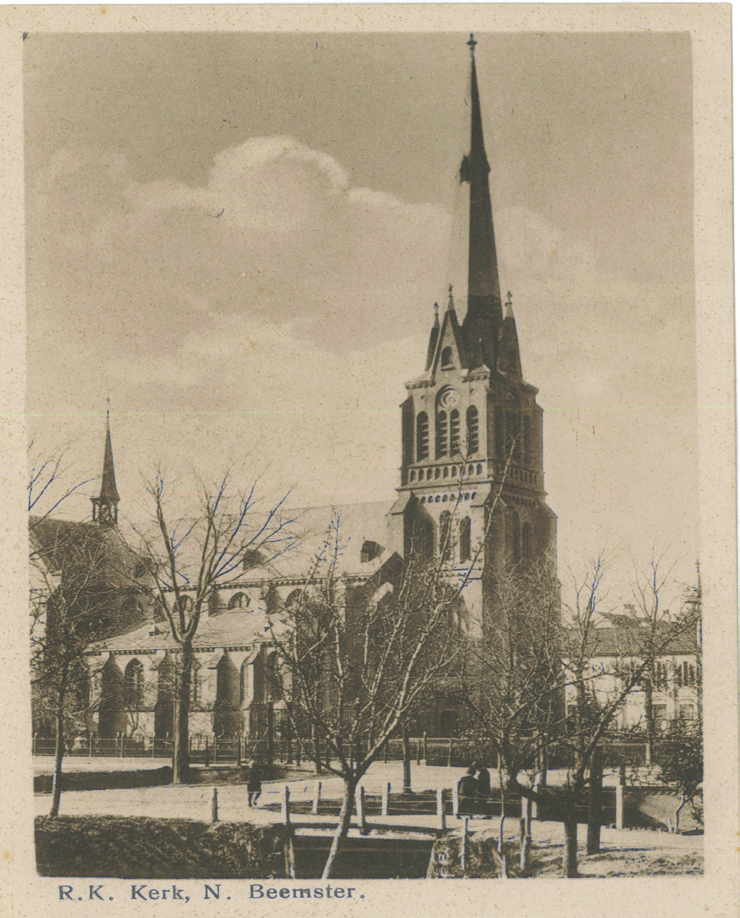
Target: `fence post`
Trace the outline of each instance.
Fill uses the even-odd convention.
[[[464,876],[466,872],[467,862],[468,831],[469,829],[469,817],[466,816],[464,820],[461,847],[461,868]]]
[[[267,760],[269,765],[274,764],[274,713],[273,704],[269,703],[267,707]]]
[[[527,869],[528,863],[529,851],[531,842],[531,838],[526,833],[526,819],[522,818],[521,820],[520,833],[520,868],[523,872]]]
[[[450,738],[448,747],[447,766],[451,768],[452,762],[453,744],[453,740]]]
[[[218,737],[214,732],[213,753],[213,764],[216,765],[218,756]]]
[[[389,805],[389,801],[391,790],[391,782],[386,782],[383,787],[382,793],[381,806],[381,816],[388,816]]]
[[[444,788],[437,788],[437,815],[439,819],[439,829],[441,832],[445,832],[447,827],[446,824],[446,819],[444,795]]]
[[[281,803],[281,819],[286,826],[290,825],[290,790],[289,785],[285,784],[283,789],[283,793]]]
[[[616,809],[615,820],[617,829],[624,829],[624,785],[620,783],[616,787],[616,800],[615,798]]]
[[[424,731],[422,737],[422,761],[425,766],[427,763],[427,733],[428,732]]]
[[[651,766],[652,762],[652,755],[651,744],[649,740],[645,745],[645,763],[647,767]]]
[[[321,798],[322,786],[322,781],[316,781],[314,787],[314,794],[312,804],[312,815],[318,815]]]
[[[531,814],[534,819],[539,818],[539,805],[536,801],[532,801]],[[539,774],[534,781],[533,789],[535,792],[539,792],[541,787]]]
[[[452,789],[452,800],[453,816],[459,817],[459,790],[457,784],[453,784]]]
[[[218,792],[217,788],[214,787],[212,796],[211,813],[212,822],[219,822],[219,811]]]
[[[124,757],[124,735],[125,734],[121,733],[120,738],[120,757]]]
[[[416,743],[417,747],[416,763],[418,767],[421,763],[421,739],[417,737]]]
[[[90,733],[88,739],[88,758],[92,758],[93,739],[93,735],[94,734]]]
[[[368,832],[365,813],[364,786],[363,785],[359,785],[356,794],[356,805],[360,835],[366,835]]]

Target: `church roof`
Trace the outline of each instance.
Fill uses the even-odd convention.
[[[226,647],[247,646],[269,640],[269,629],[264,611],[257,610],[253,612],[240,611],[202,618],[194,643],[195,650]],[[101,642],[91,647],[91,652],[148,653],[160,650],[176,650],[178,646],[169,633],[169,627],[166,621],[160,621],[154,624],[147,624],[127,633]]]
[[[651,630],[646,625],[632,621],[628,625],[593,628],[590,634],[587,649],[589,657],[621,657],[640,656],[651,636]],[[659,656],[665,656],[700,653],[696,628],[683,625],[673,622],[662,622],[657,625],[654,635],[654,644],[659,650]],[[567,629],[567,640],[574,643],[580,640],[576,629]]]
[[[379,560],[387,546],[387,517],[393,501],[376,501],[361,503],[328,505],[287,510],[287,514],[295,520],[291,528],[295,536],[294,546],[274,560],[254,567],[245,573],[242,579],[246,581],[262,581],[266,579],[285,579],[306,577],[313,562],[329,534],[329,528],[336,520],[340,550],[338,572],[342,574],[355,575],[370,574],[377,568]],[[363,553],[364,543],[374,543],[375,547]]]

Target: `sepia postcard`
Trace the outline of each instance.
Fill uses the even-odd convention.
[[[734,916],[738,907],[737,566],[730,6],[711,4],[503,4],[4,7],[0,37],[3,219],[2,470],[6,487],[2,751],[3,915],[346,914],[553,916]]]

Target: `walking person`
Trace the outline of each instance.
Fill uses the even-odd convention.
[[[252,807],[257,805],[258,798],[260,797],[262,788],[262,777],[260,769],[256,761],[253,759],[249,761],[247,768],[247,784],[248,806]]]
[[[489,770],[484,766],[479,764],[478,769],[478,792],[481,797],[488,798],[491,794],[491,778]]]
[[[479,793],[479,785],[476,776],[476,766],[470,766],[465,774],[458,783],[459,808],[461,813],[472,814],[475,810],[475,801]]]

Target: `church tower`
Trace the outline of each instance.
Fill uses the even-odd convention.
[[[491,580],[502,567],[532,560],[555,548],[556,517],[546,504],[543,464],[543,412],[536,402],[537,388],[524,380],[511,292],[502,304],[489,181],[490,168],[485,149],[475,56],[476,43],[472,35],[468,44],[471,54],[471,114],[470,151],[463,159],[458,179],[469,186],[468,283],[465,317],[460,322],[452,286],[441,319],[436,305],[423,374],[405,384],[409,394],[402,406],[402,461],[398,497],[389,515],[391,542],[407,554],[413,550],[429,556],[444,547],[459,570],[466,570],[479,545],[483,545],[464,598],[472,622],[483,622]]]
[[[120,499],[116,485],[110,425],[109,410],[106,414],[106,431],[101,488],[99,496],[91,499],[93,507],[93,521],[107,525],[116,525],[118,521],[118,506]]]

